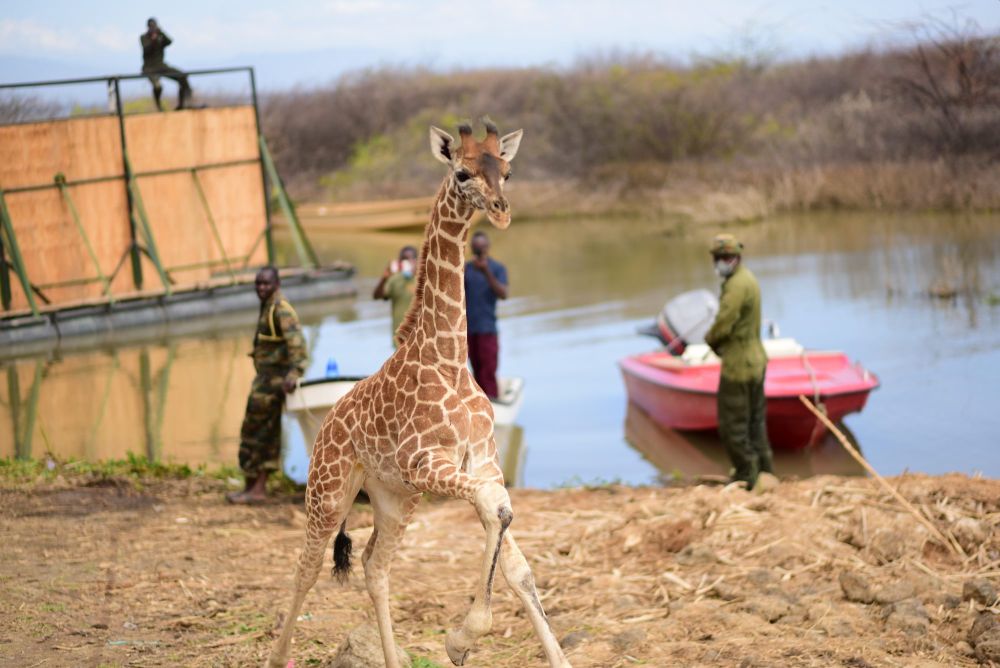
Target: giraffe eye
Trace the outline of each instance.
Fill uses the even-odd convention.
[[[513,173],[513,172],[511,169],[504,177],[505,181],[510,179],[512,177]]]
[[[470,176],[467,172],[462,171],[456,172],[455,177],[457,181],[461,183],[469,180]]]

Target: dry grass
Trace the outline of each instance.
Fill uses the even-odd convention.
[[[576,668],[638,665],[797,666],[912,666],[975,665],[963,643],[981,604],[960,600],[964,583],[977,578],[1000,582],[1000,482],[956,476],[906,476],[891,482],[937,526],[963,546],[962,558],[929,540],[921,527],[870,480],[827,477],[787,483],[771,494],[756,496],[732,487],[514,490],[515,535],[531,561],[552,623]],[[221,483],[199,480],[153,483],[141,493],[129,485],[90,487],[71,481],[2,489],[0,658],[6,665],[201,666],[255,666],[264,656],[290,585],[293,556],[302,538],[304,517],[297,502],[286,500],[258,508],[234,508],[221,502]],[[398,641],[412,653],[446,665],[442,632],[460,622],[474,586],[483,533],[468,505],[454,502],[426,502],[419,510],[394,565],[392,603]],[[349,629],[373,616],[358,570],[344,589],[324,575],[307,600],[293,650],[298,665],[325,665]],[[538,644],[507,587],[499,583],[494,608],[494,630],[471,656],[475,666],[543,666]],[[845,571],[867,580],[878,599],[907,596],[905,603],[847,601],[837,580]],[[361,543],[370,531],[371,513],[360,505],[351,518],[352,536]]]

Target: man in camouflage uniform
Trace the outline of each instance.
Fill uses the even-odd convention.
[[[285,395],[295,392],[297,382],[303,375],[307,359],[306,349],[298,318],[294,310],[281,294],[279,274],[274,267],[268,266],[259,271],[255,280],[255,288],[261,304],[252,353],[256,375],[252,383],[241,431],[241,441],[239,451],[239,464],[247,480],[244,491],[227,495],[228,500],[235,503],[252,503],[262,501],[266,495],[266,482],[270,473],[280,469],[281,431],[281,418]]]
[[[158,110],[163,111],[161,100],[162,90],[160,78],[164,76],[177,81],[179,85],[179,95],[177,109],[183,109],[190,98],[192,93],[186,74],[180,70],[169,65],[164,62],[164,50],[172,41],[159,27],[155,18],[150,18],[147,22],[147,31],[140,36],[140,41],[143,53],[143,60],[142,73],[148,77],[153,86],[154,99]]]
[[[762,473],[770,486],[774,481],[771,449],[766,434],[766,404],[764,385],[767,360],[761,339],[761,298],[759,285],[753,274],[741,264],[742,244],[729,234],[721,234],[714,238],[710,249],[717,274],[723,278],[719,312],[704,340],[722,360],[721,373],[717,397],[719,432],[734,467],[733,479],[745,482],[748,489],[753,489]]]

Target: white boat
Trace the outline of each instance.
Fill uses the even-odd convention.
[[[297,420],[305,440],[307,454],[311,454],[312,447],[327,412],[364,377],[336,376],[302,381],[296,391],[286,397],[285,410]],[[514,424],[523,402],[524,379],[519,377],[498,378],[500,396],[493,401],[495,436],[502,466],[507,484],[518,485],[525,454],[521,436],[521,428]]]

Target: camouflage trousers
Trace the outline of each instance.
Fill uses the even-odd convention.
[[[285,395],[282,385],[285,375],[274,372],[258,371],[253,381],[247,402],[246,411],[241,430],[241,440],[239,450],[239,466],[248,478],[254,478],[265,472],[272,472],[280,469],[281,442],[281,418]]]
[[[766,400],[764,392],[764,376],[748,381],[736,381],[720,378],[717,401],[719,433],[735,470],[733,479],[745,481],[752,489],[760,472],[773,473],[772,453],[766,433]]]

